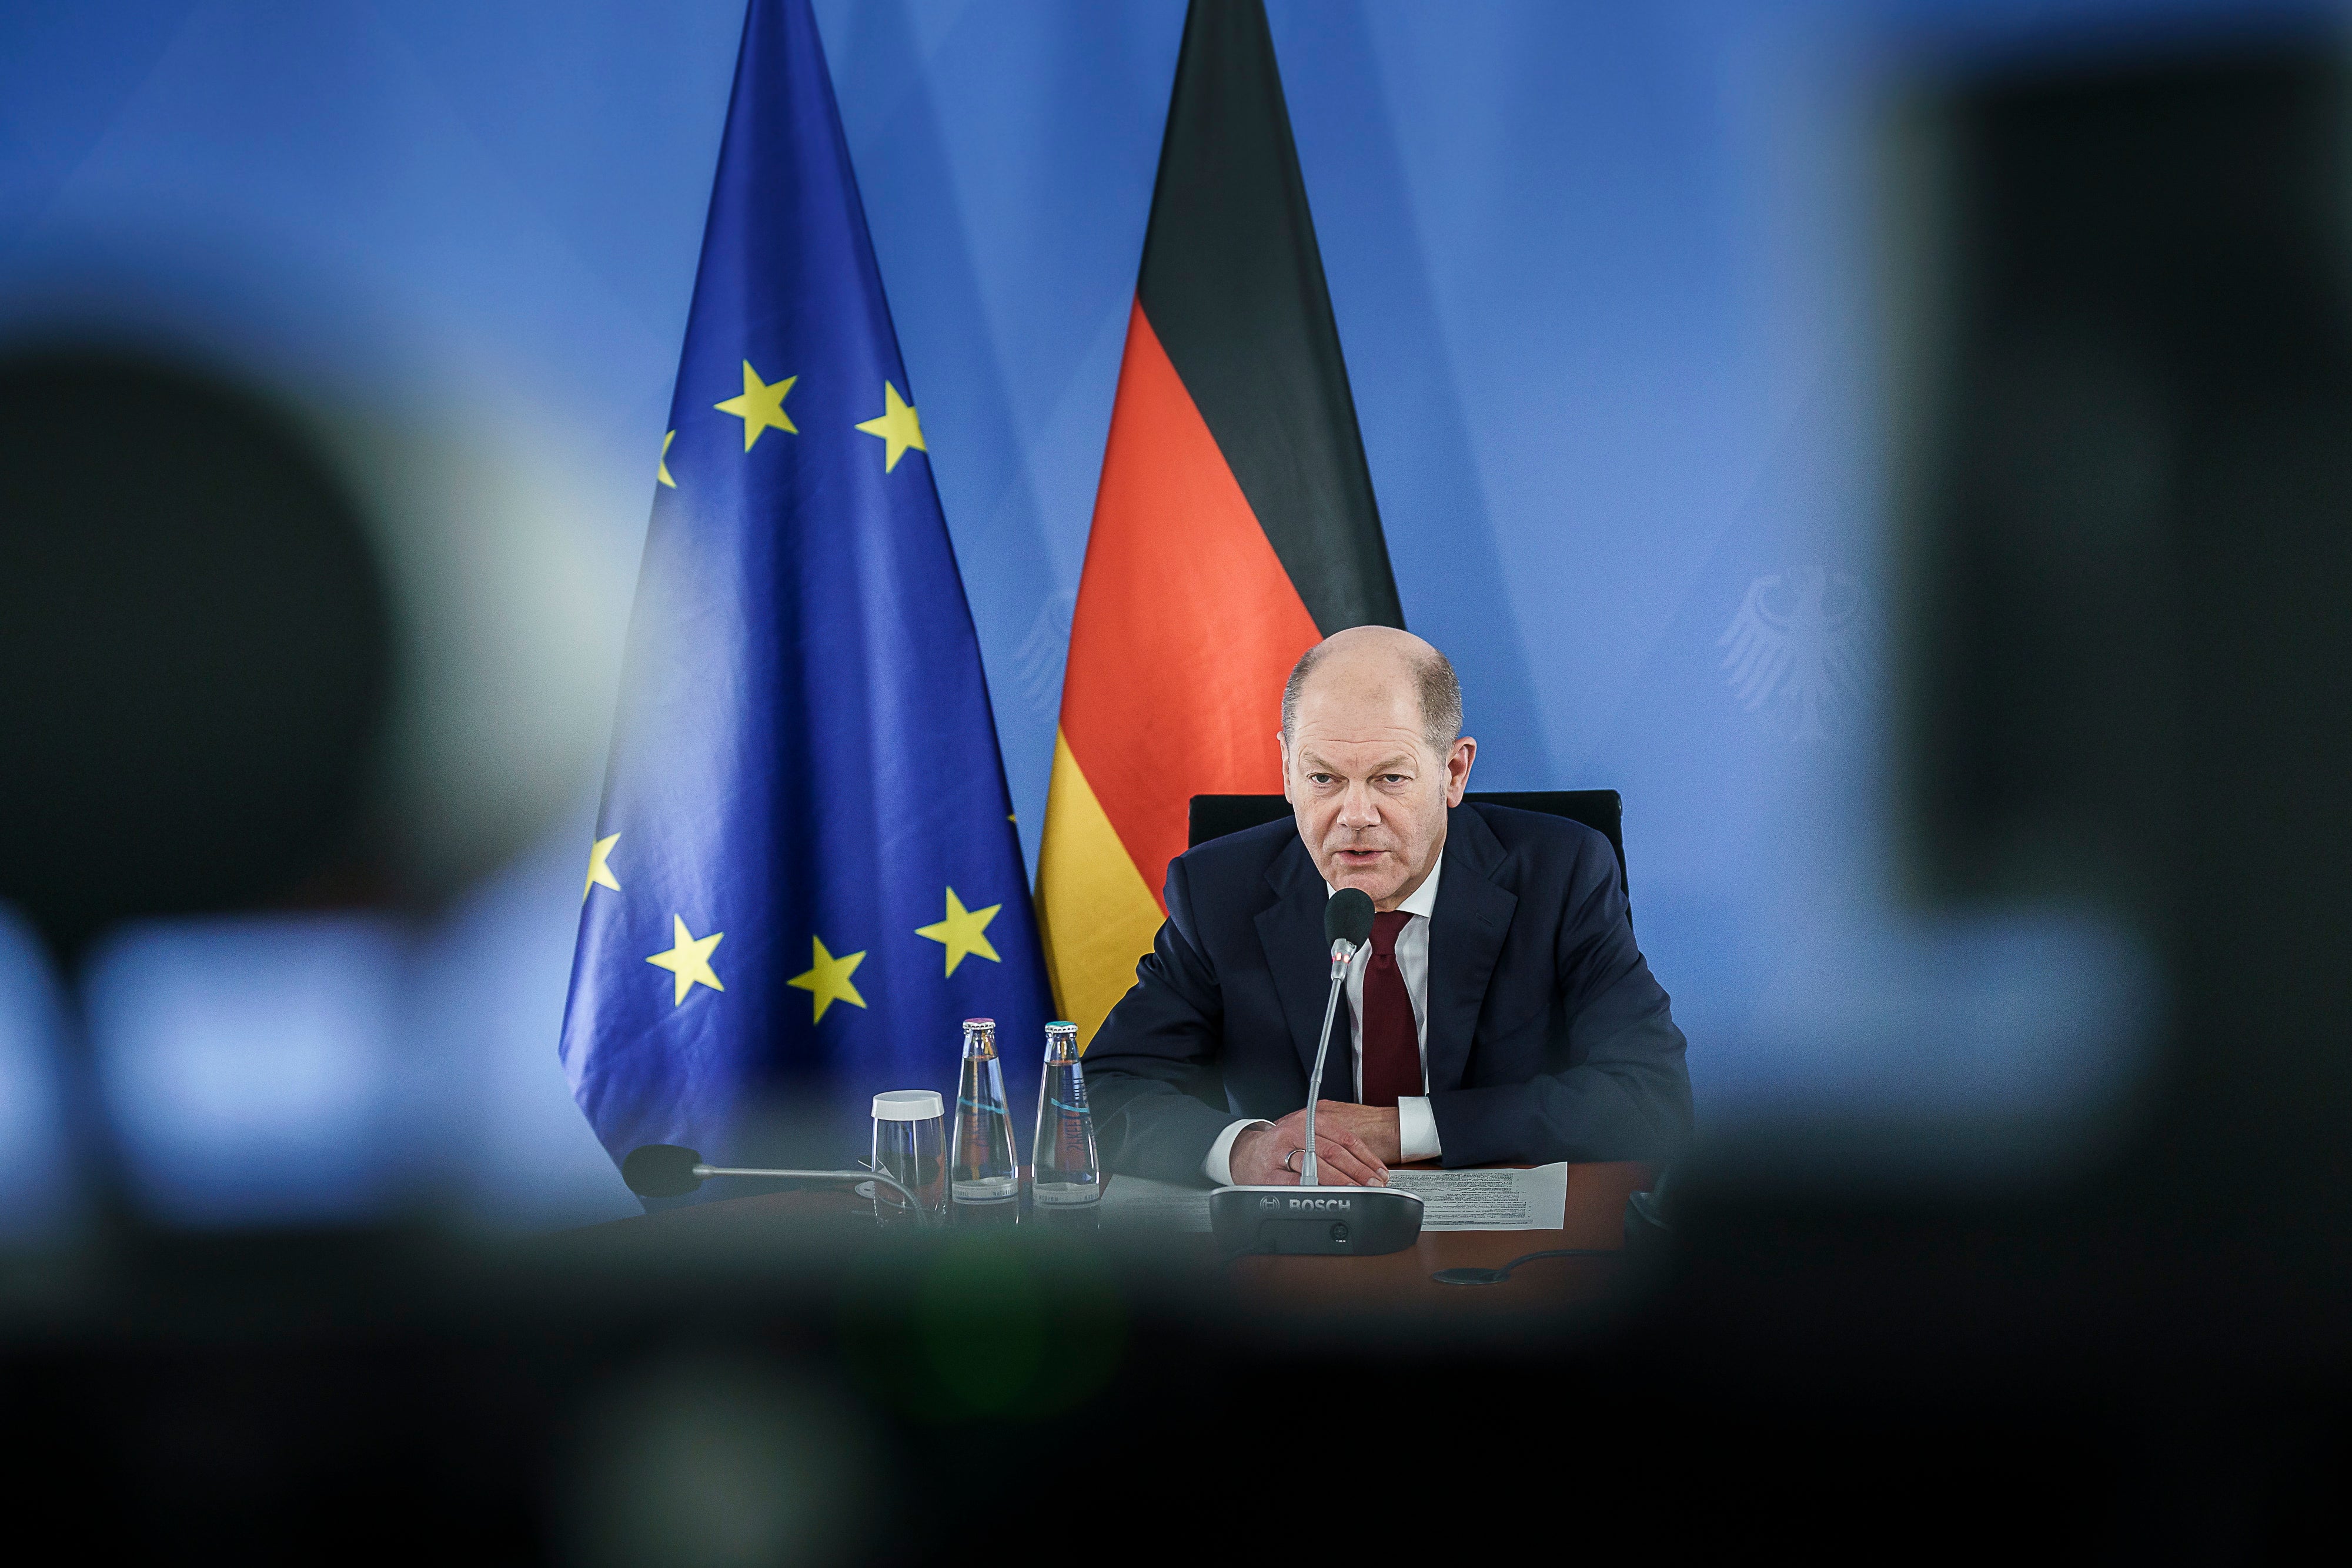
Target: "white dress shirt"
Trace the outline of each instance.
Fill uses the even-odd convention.
[[[1427,1017],[1429,931],[1443,865],[1442,849],[1426,879],[1398,908],[1411,916],[1396,938],[1393,952],[1414,1012],[1424,1092],[1427,1088]],[[1402,1162],[1436,1158],[1443,1151],[1426,1092],[1419,1096],[1401,1096],[1398,1103]],[[1350,966],[1345,984],[1351,1024],[1350,1040],[1356,1096],[1361,1096],[1363,993],[1370,956],[1369,943]],[[1245,1119],[1233,1123],[1221,1133],[1203,1162],[1203,1176],[1220,1186],[1233,1184],[1230,1162],[1233,1145],[1244,1130],[1273,1125],[1268,1121]],[[1327,884],[1327,897],[1339,890]]]

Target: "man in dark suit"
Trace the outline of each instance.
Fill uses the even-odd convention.
[[[1460,685],[1443,653],[1401,630],[1362,626],[1335,634],[1301,658],[1283,693],[1280,749],[1294,822],[1271,824],[1198,845],[1169,865],[1166,919],[1131,988],[1091,1041],[1084,1061],[1098,1126],[1113,1169],[1167,1180],[1295,1184],[1304,1144],[1305,1098],[1329,982],[1323,906],[1339,887],[1360,887],[1378,911],[1370,946],[1352,966],[1318,1105],[1317,1151],[1326,1184],[1384,1185],[1390,1162],[1441,1157],[1445,1165],[1667,1158],[1689,1134],[1692,1116],[1683,1036],[1633,938],[1614,852],[1604,836],[1565,819],[1462,801],[1477,743],[1461,733]]]

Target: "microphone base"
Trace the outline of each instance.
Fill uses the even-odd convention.
[[[1256,1253],[1321,1256],[1376,1256],[1412,1247],[1421,1232],[1424,1207],[1420,1196],[1394,1188],[1343,1186],[1248,1186],[1218,1187],[1210,1196],[1211,1224],[1223,1249],[1230,1254]]]

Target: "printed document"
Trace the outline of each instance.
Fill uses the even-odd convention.
[[[1528,1169],[1391,1170],[1389,1186],[1420,1195],[1425,1203],[1423,1228],[1425,1231],[1505,1231],[1560,1228],[1563,1225],[1568,1167],[1564,1162]]]

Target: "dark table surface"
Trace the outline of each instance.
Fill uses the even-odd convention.
[[[1654,1172],[1645,1164],[1610,1162],[1570,1165],[1562,1227],[1557,1229],[1424,1232],[1410,1249],[1381,1256],[1343,1258],[1251,1256],[1223,1265],[1225,1277],[1246,1301],[1278,1312],[1295,1309],[1318,1313],[1364,1309],[1454,1314],[1517,1312],[1591,1301],[1608,1289],[1621,1265],[1624,1206],[1630,1194],[1645,1189]],[[799,1224],[847,1229],[871,1227],[871,1201],[846,1188],[803,1187],[713,1200],[619,1223],[620,1227],[704,1233]],[[1087,1230],[1085,1218],[1024,1212],[1015,1231],[1056,1235],[1092,1235],[1131,1249],[1143,1243],[1170,1263],[1213,1276],[1222,1264],[1214,1239],[1204,1231]],[[1605,1257],[1542,1259],[1523,1265],[1500,1285],[1467,1286],[1439,1284],[1432,1277],[1444,1270],[1466,1267],[1498,1268],[1525,1254],[1554,1249],[1593,1249],[1612,1253]]]

